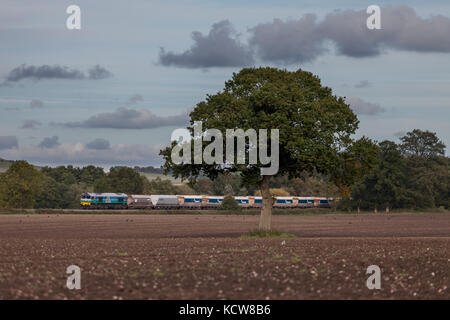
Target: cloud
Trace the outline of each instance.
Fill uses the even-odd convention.
[[[34,100],[31,100],[29,105],[30,107],[30,108],[34,109],[38,109],[43,107],[44,106],[44,102],[42,100],[36,99],[32,99]]]
[[[450,43],[449,39],[450,29],[450,18],[440,15],[436,15],[425,19],[418,16],[412,8],[403,5],[395,7],[389,6],[381,9],[381,30],[369,30],[366,26],[366,21],[368,16],[364,10],[358,11],[350,10],[333,12],[327,15],[319,27],[322,33],[336,44],[339,54],[354,57],[362,57],[375,56],[381,54],[384,49],[393,49],[423,52],[450,52]]]
[[[102,113],[92,116],[88,119],[83,121],[70,122],[55,124],[71,128],[81,127],[82,128],[101,128],[124,129],[148,129],[169,126],[185,126],[188,122],[188,117],[187,113],[173,116],[158,116],[145,109],[132,109],[121,107],[116,110],[116,111],[108,113]]]
[[[250,45],[255,48],[258,55],[262,61],[289,64],[296,63],[309,62],[313,60],[318,56],[327,51],[323,43],[324,37],[321,33],[316,22],[317,18],[314,14],[308,14],[297,20],[290,20],[285,22],[279,19],[274,19],[273,22],[260,24],[250,29],[251,37],[249,41]]]
[[[123,144],[111,145],[109,149],[90,149],[84,144],[79,142],[77,143],[64,143],[50,149],[44,149],[38,146],[29,144],[21,146],[15,149],[5,150],[0,153],[2,158],[13,159],[23,159],[37,164],[48,165],[64,164],[85,165],[89,164],[100,165],[154,165],[161,164],[162,160],[158,152],[165,146],[161,144],[150,145],[130,144]]]
[[[189,68],[231,67],[239,67],[253,64],[253,56],[251,50],[245,45],[241,44],[235,31],[229,21],[224,20],[214,24],[208,35],[204,35],[200,32],[196,31],[192,32],[192,38],[194,42],[190,49],[182,53],[167,52],[162,48],[159,55],[159,64],[166,66],[173,66]]]
[[[142,102],[144,100],[142,95],[138,94],[136,94],[134,95],[128,99],[127,104],[127,105],[131,105],[136,104],[139,102]]]
[[[357,114],[362,115],[375,115],[380,113],[385,112],[385,109],[383,108],[378,104],[368,102],[363,100],[363,99],[357,97],[353,97],[349,96],[351,97],[346,97],[346,103],[350,105],[351,109]]]
[[[40,149],[41,148],[49,149],[57,147],[61,144],[57,141],[60,139],[56,136],[52,136],[54,137],[47,137],[43,139],[43,140],[39,145]]]
[[[86,144],[86,148],[88,149],[95,150],[106,150],[110,148],[110,143],[108,140],[100,138],[98,138]]]
[[[37,81],[45,79],[83,80],[84,79],[97,80],[104,79],[112,76],[112,73],[99,65],[96,65],[88,70],[88,77],[83,72],[76,69],[71,69],[67,66],[53,65],[54,66],[46,65],[37,66],[22,64],[9,72],[6,76],[2,86],[10,86],[12,82],[13,84],[22,80],[29,79]]]
[[[17,148],[18,146],[18,141],[16,136],[0,136],[0,150],[4,150],[8,149]]]
[[[19,128],[24,129],[36,129],[37,127],[42,125],[42,123],[38,121],[34,120],[24,120],[22,126]]]
[[[371,83],[367,80],[361,80],[361,81],[355,84],[354,87],[357,88],[365,88],[371,86]]]
[[[89,75],[89,79],[93,80],[97,80],[109,78],[113,76],[113,75],[111,72],[97,64],[95,66],[88,70]]]
[[[315,14],[305,14],[299,19],[291,19],[286,21],[275,19],[271,22],[259,24],[248,29],[249,37],[248,43],[240,43],[229,21],[222,21],[214,24],[209,34],[204,35],[197,31],[192,34],[194,45],[188,50],[179,54],[168,52],[162,49],[160,53],[160,65],[194,68],[223,67],[240,67],[249,65],[258,59],[269,63],[289,65],[300,63],[312,62],[318,57],[328,52],[331,44],[336,48],[337,54],[356,58],[377,56],[388,50],[402,50],[420,52],[429,52],[450,53],[450,18],[442,15],[435,15],[425,18],[418,16],[413,8],[404,5],[400,6],[388,6],[381,9],[381,30],[368,30],[366,23],[369,16],[365,10],[337,10],[328,14],[319,22]]]
[[[28,66],[23,64],[10,71],[6,78],[6,81],[11,82],[17,82],[24,79],[31,79],[35,80],[48,79],[68,79],[72,80],[77,79],[83,79],[85,74],[75,69],[70,69],[67,67],[57,65],[51,66],[47,65],[37,66]]]

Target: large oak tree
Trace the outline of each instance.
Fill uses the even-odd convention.
[[[220,130],[225,138],[227,129],[255,129],[258,133],[258,129],[279,129],[279,170],[277,175],[287,175],[291,178],[298,177],[305,172],[316,172],[328,174],[348,166],[348,162],[360,157],[346,156],[354,143],[351,136],[358,127],[359,121],[343,98],[334,95],[331,89],[322,85],[320,79],[311,73],[299,69],[294,72],[267,67],[265,68],[246,68],[233,75],[232,79],[226,82],[224,89],[214,95],[207,95],[206,100],[199,103],[190,114],[190,132],[194,137],[194,121],[202,121],[203,130],[214,128]],[[260,169],[265,166],[259,162],[255,164],[248,164],[248,154],[250,143],[246,142],[246,164],[196,164],[190,163],[176,164],[173,160],[171,154],[177,143],[173,142],[171,146],[160,151],[165,160],[164,169],[178,178],[194,180],[202,174],[214,179],[220,173],[237,172],[241,174],[244,185],[259,185],[263,200],[259,229],[266,231],[271,230],[272,198],[269,187],[271,175],[261,175]],[[351,184],[354,178],[351,176],[341,180],[341,184]],[[203,147],[211,143],[203,141]],[[268,146],[272,142],[269,137]],[[226,146],[224,141],[223,150]]]

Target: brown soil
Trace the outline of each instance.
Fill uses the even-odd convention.
[[[298,238],[248,239],[239,237],[258,225],[258,216],[208,215],[0,215],[0,299],[286,299],[450,299],[450,214],[395,214],[331,215],[312,216],[273,216],[274,227],[296,235]],[[67,290],[66,285],[66,268],[73,264],[82,267],[81,290]],[[369,290],[366,286],[366,268],[372,264],[381,267],[381,290]]]

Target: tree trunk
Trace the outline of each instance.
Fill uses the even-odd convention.
[[[262,206],[259,226],[259,230],[264,231],[271,231],[271,226],[272,208],[273,204],[272,197],[270,191],[269,184],[271,176],[265,174],[261,183]]]
[[[358,204],[357,209],[357,213],[360,213],[360,206]]]
[[[390,208],[388,204],[386,207],[386,213],[389,213],[390,212]]]
[[[377,213],[377,206],[375,206],[374,209],[374,213]]]

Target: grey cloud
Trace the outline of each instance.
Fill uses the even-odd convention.
[[[42,125],[42,123],[38,121],[34,120],[24,120],[22,125],[21,128],[22,129],[33,129],[37,128],[37,127]]]
[[[136,94],[134,95],[128,99],[127,104],[130,105],[137,104],[138,102],[142,102],[144,100],[142,95],[138,94]]]
[[[39,145],[40,148],[44,148],[49,149],[54,148],[59,146],[61,144],[57,141],[60,139],[56,136],[52,136],[54,137],[47,137],[43,139],[43,140]]]
[[[103,67],[102,67],[99,65],[95,65],[95,66],[90,69],[89,68],[88,74],[89,72],[89,79],[94,80],[99,80],[109,78],[113,76],[113,74],[109,71]]]
[[[346,97],[346,103],[350,105],[351,109],[357,114],[366,115],[375,115],[380,113],[385,112],[385,109],[378,104],[368,102],[363,100],[363,99],[356,97]]]
[[[361,81],[355,84],[354,87],[357,88],[365,88],[371,86],[371,83],[367,80],[361,80]]]
[[[208,35],[204,35],[200,32],[196,31],[192,33],[192,38],[194,43],[190,49],[182,53],[167,52],[162,48],[159,55],[159,63],[165,66],[174,66],[190,68],[228,67],[239,67],[253,64],[253,56],[251,50],[245,45],[240,43],[237,35],[229,21],[225,20],[214,24]]]
[[[53,65],[54,66],[46,65],[38,66],[22,64],[9,72],[1,86],[9,86],[14,83],[27,79],[37,80],[50,79],[81,80],[83,79],[98,80],[107,78],[112,76],[112,73],[99,65],[97,65],[88,70],[88,78],[83,72],[76,69],[71,69],[67,66]]]
[[[328,14],[319,22],[315,14],[307,14],[297,20],[283,21],[275,18],[272,22],[258,24],[248,30],[250,37],[247,45],[240,43],[237,39],[231,25],[228,21],[222,21],[214,25],[209,34],[205,36],[198,32],[193,32],[194,45],[188,50],[180,54],[162,51],[159,58],[162,65],[195,68],[239,66],[245,66],[252,63],[256,57],[265,62],[288,65],[298,63],[310,62],[328,51],[329,43],[334,44],[336,48],[337,54],[358,58],[377,56],[389,49],[422,52],[431,52],[450,53],[450,18],[442,15],[435,15],[425,18],[418,16],[413,8],[402,6],[388,6],[381,9],[381,30],[369,30],[366,25],[368,15],[365,10],[338,10]]]
[[[98,138],[86,144],[86,148],[88,149],[95,150],[106,150],[110,148],[110,144],[108,140],[100,138]]]
[[[358,11],[351,10],[339,11],[327,15],[320,27],[321,31],[330,39],[334,41],[340,54],[355,57],[363,57],[379,55],[385,48],[423,52],[450,52],[450,43],[449,39],[450,29],[450,18],[440,15],[436,15],[425,19],[418,16],[414,10],[407,6],[399,6],[395,7],[389,6],[381,9],[381,30],[369,30],[366,26],[366,21],[368,16],[364,10]]]
[[[70,69],[67,67],[57,65],[51,66],[47,65],[37,66],[28,66],[24,64],[17,67],[10,71],[6,78],[6,81],[11,82],[17,82],[24,79],[32,79],[36,80],[47,79],[83,79],[84,77],[83,73],[75,69]]]
[[[249,42],[251,46],[255,47],[259,57],[264,61],[288,64],[300,62],[308,62],[313,60],[326,51],[324,44],[324,35],[320,33],[317,23],[317,17],[313,14],[308,14],[303,16],[300,20],[291,20],[285,22],[279,19],[275,19],[270,23],[260,24],[249,30],[252,35]]]
[[[16,136],[0,136],[0,150],[4,150],[8,149],[17,148],[18,146],[18,141]]]
[[[38,99],[34,99],[30,101],[30,108],[35,109],[42,108],[44,106],[44,102]]]
[[[158,116],[145,109],[131,109],[122,107],[111,113],[101,113],[91,117],[85,121],[69,122],[56,125],[61,125],[72,128],[78,127],[87,128],[101,128],[124,129],[148,129],[169,126],[182,126],[188,124],[188,117],[187,113],[173,116]]]

